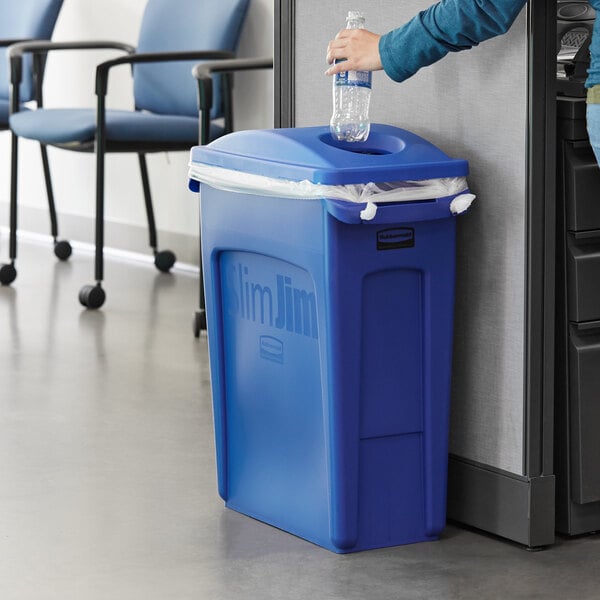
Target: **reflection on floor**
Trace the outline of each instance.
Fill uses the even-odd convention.
[[[192,333],[192,315],[197,302],[197,279],[187,273],[160,274],[151,266],[113,259],[106,262],[107,304],[98,312],[82,310],[76,297],[80,285],[91,282],[92,256],[77,251],[68,263],[57,262],[48,246],[24,242],[20,247],[17,279],[11,287],[0,287],[0,599],[5,600],[167,600],[319,600],[472,599],[493,598],[597,599],[600,536],[558,541],[554,548],[538,553],[452,524],[438,542],[338,556],[293,536],[223,508],[216,489],[206,338],[196,339]],[[6,237],[0,239],[2,252],[6,250]]]

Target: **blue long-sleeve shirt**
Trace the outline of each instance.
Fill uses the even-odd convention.
[[[400,82],[415,74],[420,68],[432,64],[449,53],[470,48],[485,40],[504,33],[508,30],[525,4],[527,0],[441,0],[440,2],[421,12],[404,25],[382,36],[379,45],[380,54],[384,70],[394,80]],[[586,86],[591,87],[600,84],[600,0],[587,0],[597,13],[590,49],[591,61]]]
[[[597,12],[590,48],[591,62],[586,83],[586,87],[592,87],[600,84],[600,0],[589,0],[589,3]]]
[[[420,68],[431,64],[444,57],[447,53],[468,49],[488,39],[504,33],[508,30],[525,4],[527,0],[441,0],[440,2],[421,12],[404,25],[382,36],[379,43],[380,54],[384,70],[394,80],[400,82],[415,74]],[[600,4],[600,0],[592,0],[591,5]]]

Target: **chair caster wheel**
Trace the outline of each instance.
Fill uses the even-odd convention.
[[[176,260],[176,256],[172,251],[168,250],[164,250],[156,253],[154,261],[156,268],[162,272],[169,272]]]
[[[79,300],[81,304],[87,308],[94,309],[100,308],[104,303],[106,296],[105,292],[99,284],[95,285],[87,285],[82,287],[79,293]]]
[[[16,278],[17,272],[13,264],[9,263],[10,264],[2,264],[0,267],[0,284],[4,285],[8,285],[12,283]]]
[[[69,242],[65,240],[55,242],[54,249],[55,256],[59,259],[63,261],[67,260],[71,256],[72,252],[72,248]]]
[[[195,337],[199,337],[202,330],[206,330],[207,328],[206,314],[205,310],[197,310],[194,315],[193,329]]]

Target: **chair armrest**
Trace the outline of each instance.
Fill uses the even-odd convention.
[[[216,62],[207,62],[198,64],[193,67],[192,73],[198,82],[198,105],[200,116],[200,143],[204,145],[209,142],[208,138],[210,126],[210,112],[212,107],[213,97],[213,86],[212,73],[226,73],[236,71],[241,71],[273,68],[273,58],[269,57],[263,58],[247,58],[224,60]],[[229,123],[229,129],[232,129],[232,112],[230,109],[226,118]]]
[[[192,70],[193,76],[197,79],[206,78],[210,78],[212,72],[219,72],[236,71],[266,68],[273,68],[273,58],[269,57],[263,57],[261,58],[240,58],[211,62],[200,63],[194,66]]]
[[[198,106],[199,110],[210,110],[212,107],[212,74],[219,72],[229,72],[258,69],[273,68],[273,58],[247,58],[224,60],[216,62],[208,62],[195,65],[192,70],[192,74],[198,81]]]
[[[105,123],[105,105],[108,83],[108,77],[109,71],[112,67],[125,64],[135,64],[192,60],[212,59],[223,58],[230,58],[235,55],[228,51],[205,50],[203,51],[182,51],[147,53],[136,53],[110,60],[98,65],[96,69],[97,120],[96,139],[98,148],[102,148],[105,143],[104,139]]]
[[[6,39],[0,39],[0,47],[6,47],[14,44],[23,42],[32,41],[33,38],[10,38]]]
[[[45,53],[55,50],[74,50],[97,49],[115,49],[130,53],[135,52],[135,47],[123,43],[110,41],[58,42],[36,40],[38,41],[28,41],[15,43],[9,46],[8,50],[11,66],[11,83],[14,85],[20,83],[22,76],[22,61],[24,54],[30,53],[35,54]]]
[[[132,54],[107,61],[98,65],[96,72],[96,95],[106,95],[107,91],[108,77],[108,72],[112,67],[124,64],[134,64],[183,61],[189,60],[230,59],[236,55],[233,52],[216,50],[200,50],[196,51],[174,51],[170,52],[136,53]]]

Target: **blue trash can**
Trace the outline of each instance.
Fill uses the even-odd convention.
[[[236,132],[191,152],[190,189],[200,192],[202,242],[219,489],[226,506],[339,553],[438,539],[445,525],[448,432],[455,263],[455,217],[450,209],[454,196],[379,204],[371,221],[360,217],[365,205],[324,197],[319,200],[281,195],[269,189],[239,190],[237,185],[210,185],[194,172],[194,166],[212,167],[280,183],[306,181],[324,186],[423,180],[467,176],[467,162],[450,158],[433,145],[408,131],[376,124],[365,144],[334,142],[326,127]]]

